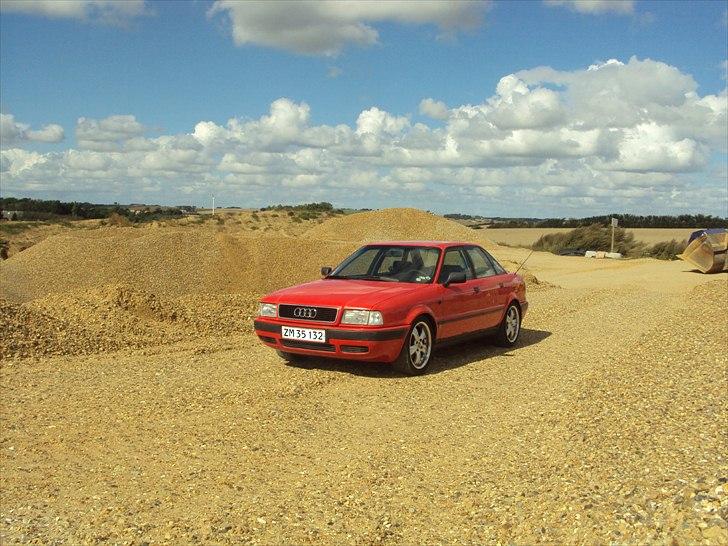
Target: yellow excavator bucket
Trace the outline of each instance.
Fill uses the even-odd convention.
[[[728,246],[728,230],[718,233],[709,233],[705,232],[701,235],[692,240],[683,253],[678,257],[694,266],[703,273],[714,273],[724,271],[728,271],[728,259],[726,259]]]

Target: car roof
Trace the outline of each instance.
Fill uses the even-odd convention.
[[[401,246],[424,247],[434,247],[442,249],[454,246],[481,246],[476,243],[459,241],[426,241],[422,240],[414,241],[376,241],[368,243],[366,246]]]

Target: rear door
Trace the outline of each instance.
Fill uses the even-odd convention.
[[[446,338],[468,333],[478,329],[480,321],[479,312],[479,306],[474,278],[474,274],[469,261],[462,247],[452,247],[445,250],[443,261],[437,281],[441,285],[446,281],[451,272],[465,272],[466,282],[453,284],[447,287],[441,286],[442,301],[442,311],[439,322],[438,331],[438,338]]]
[[[478,303],[478,308],[481,312],[478,329],[493,328],[499,324],[505,303],[502,288],[503,284],[497,269],[484,250],[476,246],[469,246],[464,249],[474,272],[474,289]]]
[[[508,272],[499,264],[495,258],[486,251],[483,251],[495,269],[496,275],[494,280],[498,285],[497,297],[496,302],[504,308],[508,303],[510,295],[513,290],[513,274]]]

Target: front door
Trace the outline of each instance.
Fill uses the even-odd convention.
[[[472,269],[463,249],[459,247],[447,249],[443,258],[443,262],[437,282],[441,285],[442,311],[438,327],[438,339],[443,339],[469,333],[480,328],[481,319],[479,310],[481,305],[479,294],[480,290],[476,285]],[[450,273],[461,272],[465,274],[467,282],[451,284],[447,287],[443,286]]]
[[[481,312],[481,320],[479,324],[479,329],[487,329],[497,327],[500,321],[506,301],[507,293],[503,291],[503,280],[486,254],[479,246],[465,247],[465,252],[472,266],[474,273],[473,283],[479,290],[479,308]]]

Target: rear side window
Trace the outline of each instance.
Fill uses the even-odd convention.
[[[483,251],[484,253],[492,264],[497,274],[504,274],[508,272],[497,262],[494,257],[487,252]]]
[[[471,269],[461,250],[456,248],[447,250],[444,256],[441,270],[438,279],[438,283],[444,283],[452,272],[464,272],[467,280],[473,279],[473,274]]]
[[[468,247],[466,251],[473,265],[476,278],[483,278],[495,275],[497,274],[496,270],[491,262],[486,255],[484,251],[476,247]]]

